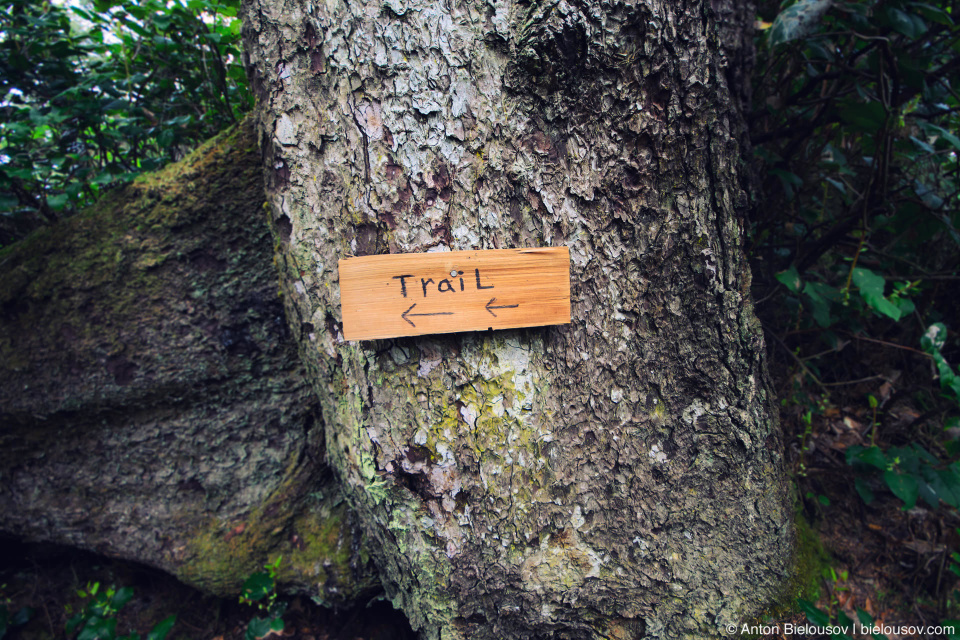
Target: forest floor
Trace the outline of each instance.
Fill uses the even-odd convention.
[[[917,350],[902,346],[903,341],[892,335],[889,341],[851,337],[836,352],[816,361],[819,387],[784,340],[768,339],[772,375],[781,401],[781,417],[788,470],[793,480],[801,551],[806,581],[804,598],[821,610],[810,615],[798,609],[765,622],[768,627],[758,635],[765,639],[830,637],[813,633],[796,633],[797,626],[847,625],[849,637],[897,640],[903,638],[960,638],[960,594],[957,575],[951,571],[951,553],[960,548],[960,517],[954,509],[942,505],[936,510],[920,499],[909,511],[885,486],[879,473],[865,474],[846,463],[846,449],[852,446],[877,444],[885,450],[915,442],[936,453],[943,444],[942,426],[936,421],[940,413],[924,406],[924,394],[937,391],[929,358]],[[875,497],[868,505],[855,489],[858,481],[870,487]],[[956,622],[954,637],[937,631],[947,620]],[[875,635],[859,632],[871,622],[883,631]],[[803,341],[801,336],[789,343],[794,346]]]
[[[931,509],[921,502],[906,512],[902,503],[875,481],[875,499],[867,506],[854,488],[857,475],[845,461],[846,447],[876,440],[887,446],[896,445],[901,434],[913,434],[924,413],[911,400],[912,379],[929,383],[928,362],[916,354],[897,351],[892,355],[881,345],[853,344],[842,357],[855,364],[845,379],[856,380],[857,369],[879,372],[859,383],[803,390],[796,364],[785,350],[771,344],[771,369],[782,404],[781,414],[787,462],[795,490],[805,595],[835,625],[843,612],[859,624],[867,613],[876,624],[888,626],[886,638],[946,638],[938,634],[899,632],[892,627],[937,625],[959,616],[957,578],[950,570],[951,550],[958,549],[959,516],[950,509]],[[133,587],[136,595],[118,616],[117,636],[130,633],[146,634],[157,622],[174,613],[178,619],[169,639],[241,640],[256,610],[232,600],[204,595],[159,571],[65,548],[0,540],[0,603],[14,613],[26,605],[35,611],[26,626],[11,626],[6,637],[13,640],[47,640],[65,637],[66,620],[84,604],[77,592],[90,583]],[[303,597],[290,600],[282,637],[297,640],[416,640],[405,618],[387,602],[378,601],[349,610],[331,611]],[[753,622],[762,628],[746,637],[777,639],[829,637],[810,632],[811,617],[794,606],[784,614]],[[880,399],[877,413],[863,400],[870,394]],[[851,631],[850,637],[871,637]]]
[[[103,589],[110,585],[134,587],[134,598],[119,612],[116,639],[132,634],[138,639],[146,636],[155,625],[171,614],[176,614],[176,623],[168,636],[168,640],[244,640],[248,622],[259,613],[254,607],[240,604],[237,598],[220,598],[203,594],[162,571],[56,545],[28,544],[0,538],[0,594],[14,613],[26,605],[34,610],[27,625],[11,627],[3,640],[51,640],[71,637],[64,632],[68,620],[86,602],[77,593],[91,583],[99,583]],[[386,601],[378,600],[337,611],[317,605],[305,598],[293,597],[284,616],[284,632],[274,637],[292,640],[417,640],[417,634],[412,631],[405,617]]]

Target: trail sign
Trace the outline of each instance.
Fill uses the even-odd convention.
[[[361,256],[339,260],[339,276],[344,337],[348,340],[364,340],[430,334],[570,323],[570,273],[569,250],[565,247]]]

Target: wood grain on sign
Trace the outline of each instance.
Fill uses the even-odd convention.
[[[570,265],[568,247],[378,255],[349,258],[339,260],[339,277],[344,337],[348,340],[362,340],[441,333],[563,324],[570,322]]]

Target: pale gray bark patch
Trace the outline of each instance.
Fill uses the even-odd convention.
[[[728,89],[726,68],[743,40],[729,25],[718,31],[716,12],[749,20],[749,12],[697,3],[554,1],[525,4],[392,1],[387,4],[252,0],[243,6],[248,63],[257,92],[269,197],[275,220],[291,220],[290,240],[279,248],[288,318],[322,329],[315,343],[300,344],[323,408],[329,455],[373,545],[387,590],[429,638],[569,638],[700,637],[726,634],[726,626],[756,613],[777,594],[789,570],[792,537],[775,407],[765,370],[761,332],[752,310],[740,219],[745,200],[738,181],[740,116]],[[571,248],[573,323],[563,327],[354,343],[343,342],[336,264],[345,255],[560,245]],[[272,133],[281,117],[296,123],[298,144],[276,145]]]

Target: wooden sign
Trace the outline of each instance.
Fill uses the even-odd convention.
[[[364,340],[430,334],[570,323],[570,265],[568,248],[561,247],[407,254],[377,255],[341,259],[338,264],[344,337],[348,340]]]

